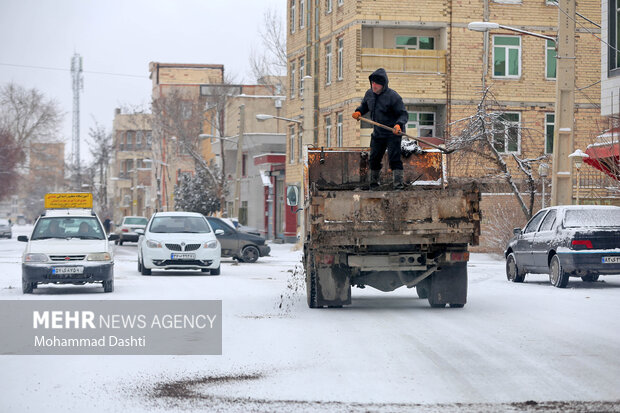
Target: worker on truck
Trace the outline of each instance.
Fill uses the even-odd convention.
[[[393,189],[404,189],[403,174],[403,164],[401,158],[401,143],[402,139],[401,132],[405,132],[405,126],[408,120],[408,115],[401,97],[397,92],[388,87],[388,78],[386,72],[383,68],[379,68],[369,76],[370,88],[366,92],[361,104],[352,115],[354,119],[358,120],[369,111],[371,120],[394,128],[392,132],[375,126],[371,136],[370,171],[370,189],[377,188],[379,184],[382,165],[381,161],[387,148],[390,168],[393,172]]]

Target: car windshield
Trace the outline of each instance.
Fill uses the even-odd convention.
[[[126,225],[146,225],[148,221],[146,218],[140,217],[135,217],[131,218],[125,218],[124,223]]]
[[[608,209],[610,210],[600,209],[590,209],[568,210],[566,211],[566,215],[564,219],[564,226],[568,228],[581,227],[604,227],[615,226],[620,227],[620,208]]]
[[[101,240],[105,239],[105,235],[98,221],[95,217],[51,217],[47,218],[41,218],[37,223],[33,231],[32,240],[38,240],[54,238],[69,238],[92,239]]]
[[[196,216],[163,216],[161,217],[154,217],[150,225],[150,232],[157,233],[209,233],[211,230],[207,222],[204,218]]]

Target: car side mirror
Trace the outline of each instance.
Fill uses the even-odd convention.
[[[225,234],[224,230],[220,229],[216,229],[214,232],[216,236],[220,235],[224,235]]]
[[[119,239],[119,235],[117,234],[111,234],[109,235],[108,236],[108,241],[113,241]]]
[[[28,237],[24,235],[21,235],[17,237],[17,240],[20,242],[28,242]]]
[[[299,203],[299,190],[297,186],[289,186],[287,189],[287,205],[293,207],[298,205]]]
[[[521,235],[522,233],[522,229],[520,228],[514,228],[513,230],[513,234],[516,235]]]
[[[144,229],[143,229],[137,228],[139,229],[135,229],[134,232],[139,235],[144,235],[145,232]]]

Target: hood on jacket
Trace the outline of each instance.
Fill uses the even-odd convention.
[[[369,81],[371,84],[374,80],[374,82],[383,86],[383,88],[382,92],[386,90],[388,87],[388,78],[385,69],[381,68],[380,68],[376,70],[369,76]]]

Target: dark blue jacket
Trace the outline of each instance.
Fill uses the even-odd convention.
[[[370,119],[374,121],[393,128],[398,123],[404,133],[408,118],[408,113],[405,108],[402,98],[397,92],[388,87],[388,78],[384,68],[379,68],[369,76],[369,81],[383,84],[383,88],[380,94],[376,94],[372,91],[372,87],[366,92],[361,104],[356,110],[363,115],[370,112]],[[391,132],[375,125],[373,135],[378,138],[383,137],[391,137],[396,136]]]

